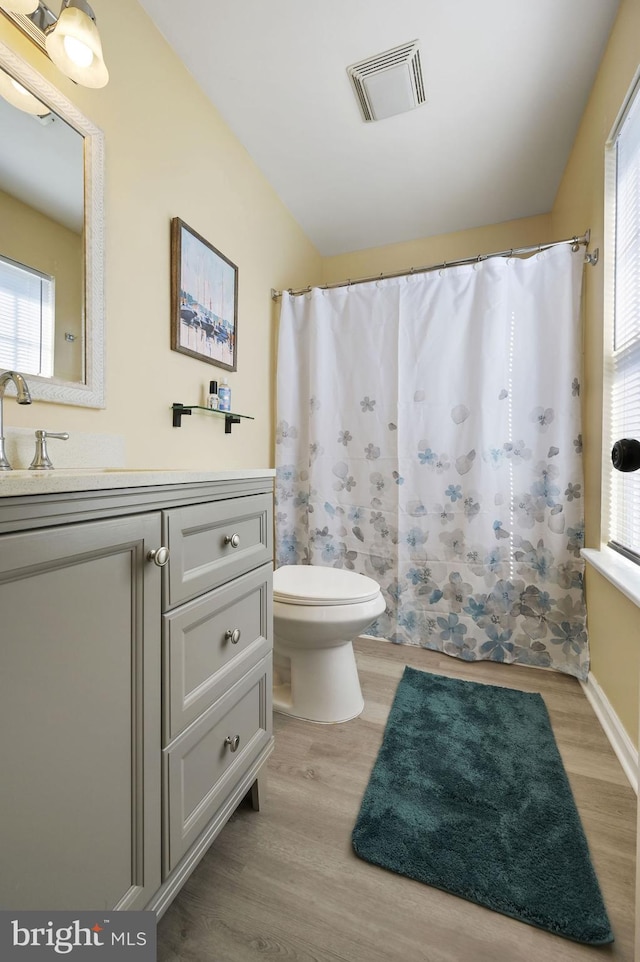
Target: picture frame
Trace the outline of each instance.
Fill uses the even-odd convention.
[[[197,232],[176,216],[171,221],[171,349],[230,371],[237,371],[238,291],[238,267]]]

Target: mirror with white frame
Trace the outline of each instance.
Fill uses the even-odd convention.
[[[104,407],[104,350],[103,133],[51,84],[0,41],[0,369],[15,368],[25,375],[33,398],[72,405]]]

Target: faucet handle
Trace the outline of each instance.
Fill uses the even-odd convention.
[[[69,434],[65,432],[59,433],[47,432],[43,430],[35,430],[36,448],[34,458],[30,466],[29,470],[53,470],[53,465],[48,455],[46,444],[46,439],[51,438],[65,440],[69,440]]]

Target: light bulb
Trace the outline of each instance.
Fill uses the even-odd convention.
[[[67,77],[84,86],[95,88],[103,87],[108,81],[109,75],[103,57],[100,38],[91,9],[85,0],[65,0],[60,15],[56,22],[46,30],[45,46],[49,57]]]
[[[35,12],[39,5],[39,0],[6,0],[8,1],[2,5],[9,11],[27,16]]]
[[[19,94],[25,96],[30,96],[29,92],[18,82],[14,78],[10,78],[12,85]]]
[[[71,36],[65,36],[63,41],[66,53],[71,61],[79,67],[84,68],[89,67],[92,63],[94,59],[93,51],[84,43],[76,38]]]
[[[4,70],[0,70],[0,97],[4,98],[8,103],[22,111],[41,117],[49,113],[49,109],[33,95],[18,81]]]

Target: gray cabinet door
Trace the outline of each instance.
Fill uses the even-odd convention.
[[[8,535],[0,538],[0,882],[0,907],[7,909],[142,909],[160,884],[160,569],[146,559],[147,550],[160,546],[160,517],[157,513]]]

